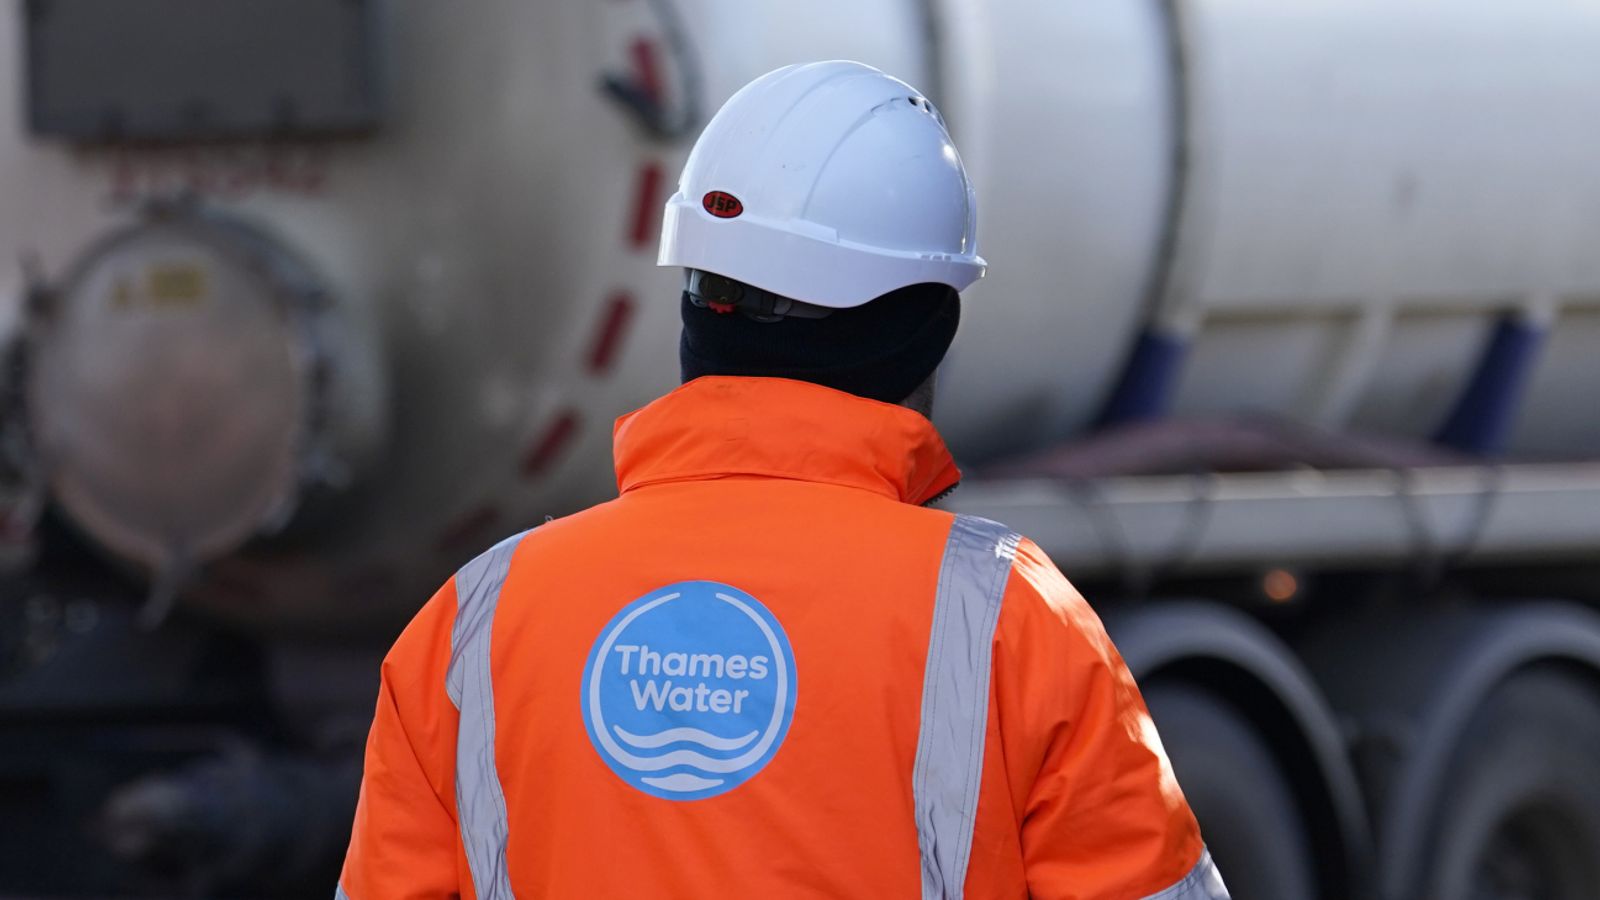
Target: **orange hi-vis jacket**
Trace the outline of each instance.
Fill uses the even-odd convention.
[[[614,435],[620,498],[506,540],[461,569],[422,609],[386,657],[352,840],[336,896],[353,900],[665,897],[1008,898],[1212,900],[1226,896],[1131,676],[1092,611],[1037,547],[993,522],[923,507],[956,484],[958,472],[932,425],[916,411],[784,379],[701,377],[619,421]]]

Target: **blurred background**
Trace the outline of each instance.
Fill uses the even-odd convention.
[[[937,419],[968,475],[948,506],[1003,520],[1037,540],[1096,603],[1145,690],[1176,768],[1237,900],[1595,900],[1600,897],[1600,130],[1600,4],[1590,0],[819,0],[789,4],[720,0],[0,0],[0,842],[0,896],[300,897],[331,893],[350,822],[379,659],[400,627],[453,569],[505,534],[611,496],[611,421],[675,385],[678,273],[654,267],[659,215],[698,128],[736,87],[779,64],[856,58],[910,81],[939,105],[976,180],[988,277],[968,292],[964,324],[940,381]]]

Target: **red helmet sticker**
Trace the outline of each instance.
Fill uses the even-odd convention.
[[[704,195],[702,203],[705,210],[712,215],[721,218],[731,218],[739,216],[743,211],[742,203],[734,196],[722,191],[710,191]]]

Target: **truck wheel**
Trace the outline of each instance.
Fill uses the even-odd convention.
[[[1145,696],[1182,789],[1199,822],[1207,844],[1234,900],[1310,900],[1317,896],[1310,846],[1292,791],[1265,743],[1241,714],[1209,692],[1180,683],[1155,682],[1146,688]]]
[[[1600,694],[1573,677],[1551,670],[1532,670],[1511,677],[1488,696],[1473,716],[1444,779],[1440,806],[1434,819],[1436,834],[1424,876],[1423,896],[1437,900],[1593,900],[1600,897],[1600,740]]]

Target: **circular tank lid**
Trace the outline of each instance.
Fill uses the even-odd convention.
[[[229,552],[253,536],[283,524],[300,494],[304,452],[316,403],[315,354],[304,319],[316,293],[295,261],[255,233],[228,222],[188,216],[150,220],[112,235],[86,252],[34,326],[27,395],[30,428],[55,499],[78,526],[107,549],[160,573],[173,573]]]

